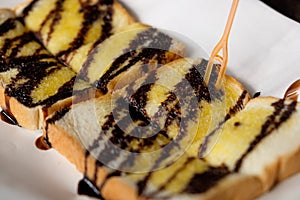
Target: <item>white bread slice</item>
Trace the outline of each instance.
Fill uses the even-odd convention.
[[[143,77],[110,95],[110,94],[98,98],[75,104],[58,112],[47,119],[44,134],[54,148],[67,158],[71,162],[83,173],[85,178],[80,183],[79,192],[99,197],[101,192],[106,199],[136,199],[148,196],[155,191],[166,178],[171,176],[188,159],[193,157],[194,163],[184,172],[188,176],[174,177],[181,179],[179,183],[156,195],[162,196],[173,194],[180,199],[184,197],[190,198],[191,194],[180,192],[194,174],[201,173],[216,177],[211,186],[206,189],[207,193],[202,194],[203,199],[215,199],[229,187],[239,184],[250,186],[248,192],[235,193],[237,197],[247,194],[248,197],[253,197],[262,192],[262,187],[257,178],[251,176],[230,174],[226,168],[217,165],[216,170],[206,162],[196,159],[198,154],[197,146],[201,144],[205,135],[217,125],[224,122],[241,110],[249,99],[248,95],[237,81],[230,77],[226,77],[224,81],[225,94],[213,87],[217,76],[217,69],[213,73],[210,85],[210,90],[208,94],[201,77],[206,67],[207,62],[203,60],[196,62],[186,59],[181,59],[168,64],[156,70],[152,71]],[[90,149],[93,142],[103,132],[109,137],[114,134],[110,129],[110,124],[109,116],[115,117],[117,121],[129,114],[121,107],[126,105],[119,104],[120,100],[125,100],[132,94],[133,98],[130,102],[134,105],[131,113],[133,119],[140,116],[140,120],[128,122],[123,128],[121,121],[118,125],[121,129],[133,132],[134,127],[138,124],[147,122],[145,112],[150,119],[155,121],[156,112],[163,104],[167,113],[162,113],[175,119],[166,119],[164,115],[157,121],[159,125],[163,125],[165,120],[169,124],[165,133],[169,137],[165,137],[161,131],[151,145],[147,144],[147,140],[141,139],[126,140],[127,134],[115,136],[115,140],[124,141],[122,148],[133,151],[145,153],[159,148],[170,141],[179,139],[178,144],[182,148],[178,149],[179,155],[176,148],[170,150],[175,158],[180,158],[172,164],[168,163],[169,159],[154,167],[154,163],[162,154],[154,154],[152,159],[146,159],[136,156],[132,166],[128,167],[125,163],[131,160],[126,153],[122,156],[111,155],[110,150],[100,152],[102,148],[107,148],[104,144],[92,149],[94,150],[87,153],[86,149]],[[183,98],[181,106],[182,122],[186,116],[192,117],[183,126],[183,141],[178,138],[182,137],[178,133],[178,118],[171,113],[176,111],[176,98],[169,97],[170,91],[174,92],[179,99]],[[154,168],[158,171],[153,171],[151,180],[142,191],[142,179],[146,177],[147,173],[134,174],[134,170],[141,172],[145,170],[153,170]],[[96,193],[92,194],[81,189],[88,184],[94,186]],[[123,173],[117,170],[113,170],[102,164],[106,164],[115,168],[120,167],[129,173]],[[197,106],[189,99],[192,95],[197,99]],[[154,130],[150,127],[149,131],[141,131],[136,133],[146,134]],[[227,191],[227,200],[232,197],[232,191]],[[164,167],[169,164],[168,168],[157,170],[158,167]],[[100,138],[96,144],[100,144],[104,141]],[[186,147],[187,152],[179,152]],[[192,195],[194,199],[200,195]],[[183,85],[187,79],[188,85]],[[113,191],[118,190],[118,195]],[[139,107],[139,103],[145,105]],[[115,111],[115,115],[111,115]]]
[[[299,140],[300,128],[298,124],[300,119],[300,105],[295,101],[280,99],[269,97],[260,97],[250,101],[242,111],[226,122],[217,141],[212,137],[207,141],[213,146],[204,159],[211,164],[215,166],[223,164],[229,167],[229,169],[237,173],[256,177],[262,184],[264,192],[271,189],[277,183],[300,170],[300,165],[298,161],[300,154],[299,155],[300,144]]]
[[[34,37],[23,25],[16,17],[13,11],[2,9],[0,12],[0,25],[1,29],[0,42],[1,69],[0,76],[0,99],[1,107],[18,122],[18,125],[30,129],[40,129],[45,118],[49,114],[71,103],[73,93],[80,92],[73,88],[76,76],[76,73],[72,70],[58,62],[55,58],[36,41]],[[79,90],[83,90],[92,87],[82,81],[78,81]]]

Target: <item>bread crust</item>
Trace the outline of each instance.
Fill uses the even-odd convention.
[[[12,97],[8,97],[5,93],[5,91],[2,85],[0,83],[0,100],[1,106],[4,110],[7,109],[13,114],[17,121],[19,125],[26,128],[30,130],[36,130],[40,128],[39,119],[39,110],[37,107],[31,108],[29,108],[20,103],[16,99]]]
[[[4,110],[7,109],[11,112],[16,119],[19,125],[24,128],[31,130],[40,130],[43,126],[47,117],[51,115],[57,111],[69,106],[75,101],[83,101],[90,98],[96,96],[96,97],[100,95],[93,89],[87,89],[80,94],[80,96],[73,96],[60,100],[49,106],[44,105],[40,105],[30,108],[26,106],[21,103],[14,97],[9,97],[6,93],[5,95],[5,90],[0,83],[0,102],[1,106]]]

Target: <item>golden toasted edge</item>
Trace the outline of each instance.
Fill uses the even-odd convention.
[[[126,19],[127,19],[129,24],[136,22],[137,20],[131,15],[130,14],[129,10],[125,9],[123,5],[117,1],[115,0],[114,1],[114,7],[120,11],[125,17],[126,15]]]
[[[263,191],[262,188],[261,182],[254,176],[245,175],[241,174],[230,174],[219,182],[216,186],[213,187],[205,193],[201,199],[208,200],[220,200],[218,199],[227,200],[251,200],[258,196],[262,194]],[[199,195],[195,195],[193,199],[199,199]]]
[[[1,24],[6,20],[10,18],[14,18],[15,16],[15,12],[14,14],[13,10],[4,8],[1,8],[0,11],[0,24]]]
[[[9,109],[10,111],[16,119],[19,125],[25,128],[32,130],[36,130],[40,128],[39,125],[39,112],[38,108],[34,107],[35,108],[29,108],[18,102],[18,100],[12,97],[8,97],[5,93],[5,90],[1,84],[0,85],[0,100],[1,106],[4,110],[8,107],[6,106],[9,105]]]
[[[24,128],[31,130],[40,130],[43,126],[47,117],[60,110],[71,105],[74,100],[74,95],[60,100],[56,102],[50,106],[43,105],[39,105],[31,108],[26,106],[21,103],[14,97],[9,97],[6,93],[5,95],[5,90],[0,83],[0,101],[1,107],[5,110],[8,103],[9,107],[9,110],[13,115],[16,119],[19,125]],[[89,98],[93,95],[99,95],[92,89],[87,89],[84,94],[83,94],[74,101],[82,101]]]

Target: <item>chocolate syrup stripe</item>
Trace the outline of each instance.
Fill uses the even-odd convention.
[[[196,194],[203,193],[207,191],[211,188],[215,186],[219,181],[231,173],[229,169],[225,166],[221,166],[219,167],[209,167],[209,169],[203,173],[195,174],[194,175],[186,186],[186,188],[181,192],[183,193]]]
[[[88,177],[85,177],[79,182],[78,187],[78,194],[82,195],[86,195],[92,197],[102,200],[105,200],[99,191],[99,190],[95,185]]]
[[[28,107],[32,107],[36,106],[31,96],[31,92],[37,87],[44,78],[55,72],[63,67],[59,65],[58,66],[56,62],[47,62],[38,60],[35,56],[31,56],[31,62],[27,63],[26,64],[25,62],[23,66],[16,66],[17,70],[18,68],[18,73],[16,77],[17,78],[13,78],[11,83],[6,87],[5,92],[8,96],[16,98],[17,100],[23,104]],[[18,80],[23,80],[27,80],[26,82],[22,84],[17,84]],[[47,69],[52,68],[49,70]]]
[[[24,29],[24,31],[22,35],[16,36],[13,38],[6,38],[5,41],[3,37],[4,43],[2,47],[1,46],[0,53],[1,55],[6,57],[7,55],[6,56],[8,50],[12,49],[12,51],[8,57],[11,58],[15,58],[17,54],[22,48],[25,44],[32,42],[34,42],[34,37],[32,33],[28,32]],[[13,30],[17,28],[19,21],[18,22],[16,18],[11,18],[7,20],[1,25],[0,26],[0,36],[1,38],[4,34],[8,34],[8,32]]]
[[[185,162],[183,163],[181,167],[180,167],[174,172],[172,176],[165,180],[165,182],[161,185],[153,192],[152,192],[149,194],[147,194],[147,197],[155,197],[159,192],[164,190],[168,185],[169,184],[185,169],[187,169],[185,168],[197,158],[192,157],[188,157],[190,158],[187,158]]]
[[[83,20],[81,28],[78,32],[77,36],[76,37],[70,45],[71,46],[67,49],[58,53],[57,56],[59,57],[66,56],[83,45],[84,45],[84,43],[85,37],[88,32],[93,24],[95,22],[101,18],[102,18],[103,21],[100,38],[95,40],[93,47],[100,43],[110,36],[111,36],[112,32],[112,20],[114,11],[113,6],[113,1],[100,1],[94,5],[88,5],[88,3],[85,3],[81,2],[81,8],[80,12],[83,12]],[[103,8],[105,5],[105,9],[100,9]]]
[[[148,49],[143,49],[143,50],[134,56],[129,60],[129,64],[126,65],[121,68],[112,75],[108,74],[106,74],[94,83],[94,85],[104,93],[107,93],[108,91],[107,85],[116,77],[125,72],[130,68],[139,62],[141,62],[141,65],[146,65],[150,63],[152,59],[156,59],[155,69],[166,63],[165,54],[166,52],[162,50]],[[150,69],[146,66],[140,66],[140,70],[143,70],[143,73],[147,73]]]
[[[244,106],[244,103],[243,103],[248,94],[247,91],[244,90],[238,99],[235,105],[229,109],[229,111],[226,115],[224,120],[220,122],[218,126],[211,132],[205,137],[203,144],[202,143],[199,149],[199,153],[198,157],[201,158],[205,157],[204,156],[205,151],[206,152],[210,138],[214,136],[222,127],[224,123],[238,112],[242,110]]]
[[[95,45],[101,42],[111,35],[112,28],[113,8],[113,0],[101,1],[99,0],[95,5],[89,5],[89,1],[85,3],[81,2],[81,10],[78,11],[83,13],[83,18],[80,30],[79,30],[77,35],[74,39],[70,44],[68,49],[62,51],[57,53],[56,56],[61,57],[66,56],[73,51],[84,45],[85,36],[87,34],[94,22],[102,18],[103,22],[102,26],[101,37],[95,41],[94,40]],[[50,28],[45,42],[46,44],[52,39],[52,35],[55,31],[55,26],[60,23],[61,18],[61,14],[64,10],[63,9],[63,5],[66,0],[57,0],[55,3],[55,7],[50,11],[41,24],[39,31],[36,32],[36,35],[41,41],[42,39],[41,33],[47,23],[51,20]],[[29,13],[35,6],[38,0],[36,0],[30,4],[24,9],[23,13],[23,17],[26,17]]]
[[[181,192],[182,193],[191,193],[189,194],[203,193],[205,192],[217,184],[221,179],[225,177],[231,173],[227,167],[225,166],[216,167],[212,167],[210,166],[207,170],[202,173],[197,173],[191,178],[189,182]],[[145,195],[148,198],[153,198],[161,192],[166,188],[168,187],[168,185],[174,181],[177,176],[180,176],[180,173],[186,169],[189,165],[193,165],[193,161],[197,158],[191,157],[189,157],[170,177],[161,185],[154,191],[149,194]],[[150,179],[151,173],[147,174],[147,179]]]
[[[32,33],[29,32],[17,38],[14,38],[14,42],[16,40],[20,40],[18,44],[13,48],[9,56],[9,58],[16,58],[17,55],[23,47],[24,46],[27,44],[31,43],[32,42],[36,42],[32,39],[33,37]],[[9,41],[8,43],[10,43]]]
[[[46,122],[45,125],[46,123],[45,130],[45,135],[44,140],[47,145],[48,145],[51,149],[52,145],[49,139],[49,134],[48,132],[49,124],[54,124],[54,123],[62,118],[69,112],[71,108],[69,107],[71,106],[66,106],[68,107],[64,107],[63,109],[56,112],[54,114],[51,118],[47,118]]]
[[[73,87],[75,83],[76,76],[70,79],[70,80],[66,82],[61,86],[59,88],[56,94],[55,94],[40,102],[36,103],[36,105],[46,105],[44,106],[49,107],[60,100],[62,100],[72,96],[73,95],[75,91],[73,91]]]
[[[13,29],[15,29],[16,25],[15,23],[15,19],[12,19],[10,18],[8,19],[3,23],[0,25],[0,36],[1,38],[4,34]]]
[[[157,60],[158,64],[163,64],[164,58],[166,52],[170,47],[172,42],[172,38],[164,34],[159,32],[156,29],[150,28],[149,29],[138,34],[131,42],[128,49],[124,49],[124,54],[119,57],[113,62],[111,66],[103,76],[99,80],[95,82],[96,87],[100,89],[105,93],[107,92],[107,86],[110,81],[117,76],[128,69],[132,66],[138,62],[142,62],[146,64],[157,55]],[[95,58],[94,57],[98,52],[94,50],[84,64],[81,70],[80,75],[87,79],[87,72],[90,65]],[[124,65],[126,66],[121,67],[126,61],[130,64]]]
[[[26,18],[27,16],[31,10],[32,10],[35,5],[39,0],[31,0],[29,4],[23,9],[22,14],[23,15],[21,15],[24,20],[25,16]]]
[[[55,30],[55,26],[58,24],[61,19],[61,14],[63,11],[63,4],[65,0],[57,0],[55,3],[55,7],[49,14],[45,19],[42,24],[40,28],[40,29],[39,33],[40,31],[41,33],[42,29],[48,20],[52,18],[52,19],[49,30],[46,41],[46,45],[51,39],[52,35],[53,34]]]
[[[196,173],[190,180],[181,193],[201,193],[205,192],[212,187],[217,184],[217,182],[226,176],[230,174],[230,172],[227,167],[223,166],[219,167],[210,167],[205,171],[202,173]],[[146,196],[149,198],[153,198],[166,188],[170,183],[175,180],[177,176],[180,176],[180,173],[186,169],[189,165],[193,165],[193,161],[197,158],[193,157],[190,157],[186,159],[186,160],[172,175],[172,176],[167,179],[163,184],[159,186],[160,187]]]
[[[287,105],[285,105],[284,99],[280,99],[280,100],[272,104],[275,110],[274,110],[273,114],[269,116],[267,120],[262,126],[260,134],[256,136],[256,138],[250,143],[248,148],[246,151],[236,163],[234,171],[238,172],[242,165],[243,161],[255,148],[261,141],[269,135],[275,130],[279,128],[279,126],[289,119],[294,112],[295,112],[297,103],[298,102],[294,101]]]

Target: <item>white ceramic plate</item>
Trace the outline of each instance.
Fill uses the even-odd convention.
[[[256,0],[244,0],[240,2],[229,41],[229,65],[228,72],[244,83],[251,93],[259,91],[265,96],[282,97],[287,87],[294,81],[300,78],[300,24],[285,17]],[[0,121],[0,199],[35,199],[39,200],[54,199],[71,199],[78,200],[90,198],[76,195],[77,184],[81,176],[68,161],[53,150],[45,152],[36,149],[33,142],[41,134],[37,132],[32,132],[5,124]],[[121,0],[128,7],[140,21],[160,28],[172,30],[188,36],[209,53],[222,34],[232,1],[214,0],[163,0]],[[279,200],[283,199],[296,200],[300,199],[300,191],[298,187],[300,183],[300,175],[295,175],[277,186],[269,193],[259,198],[261,200]],[[0,7],[13,7],[24,0],[0,0]]]

